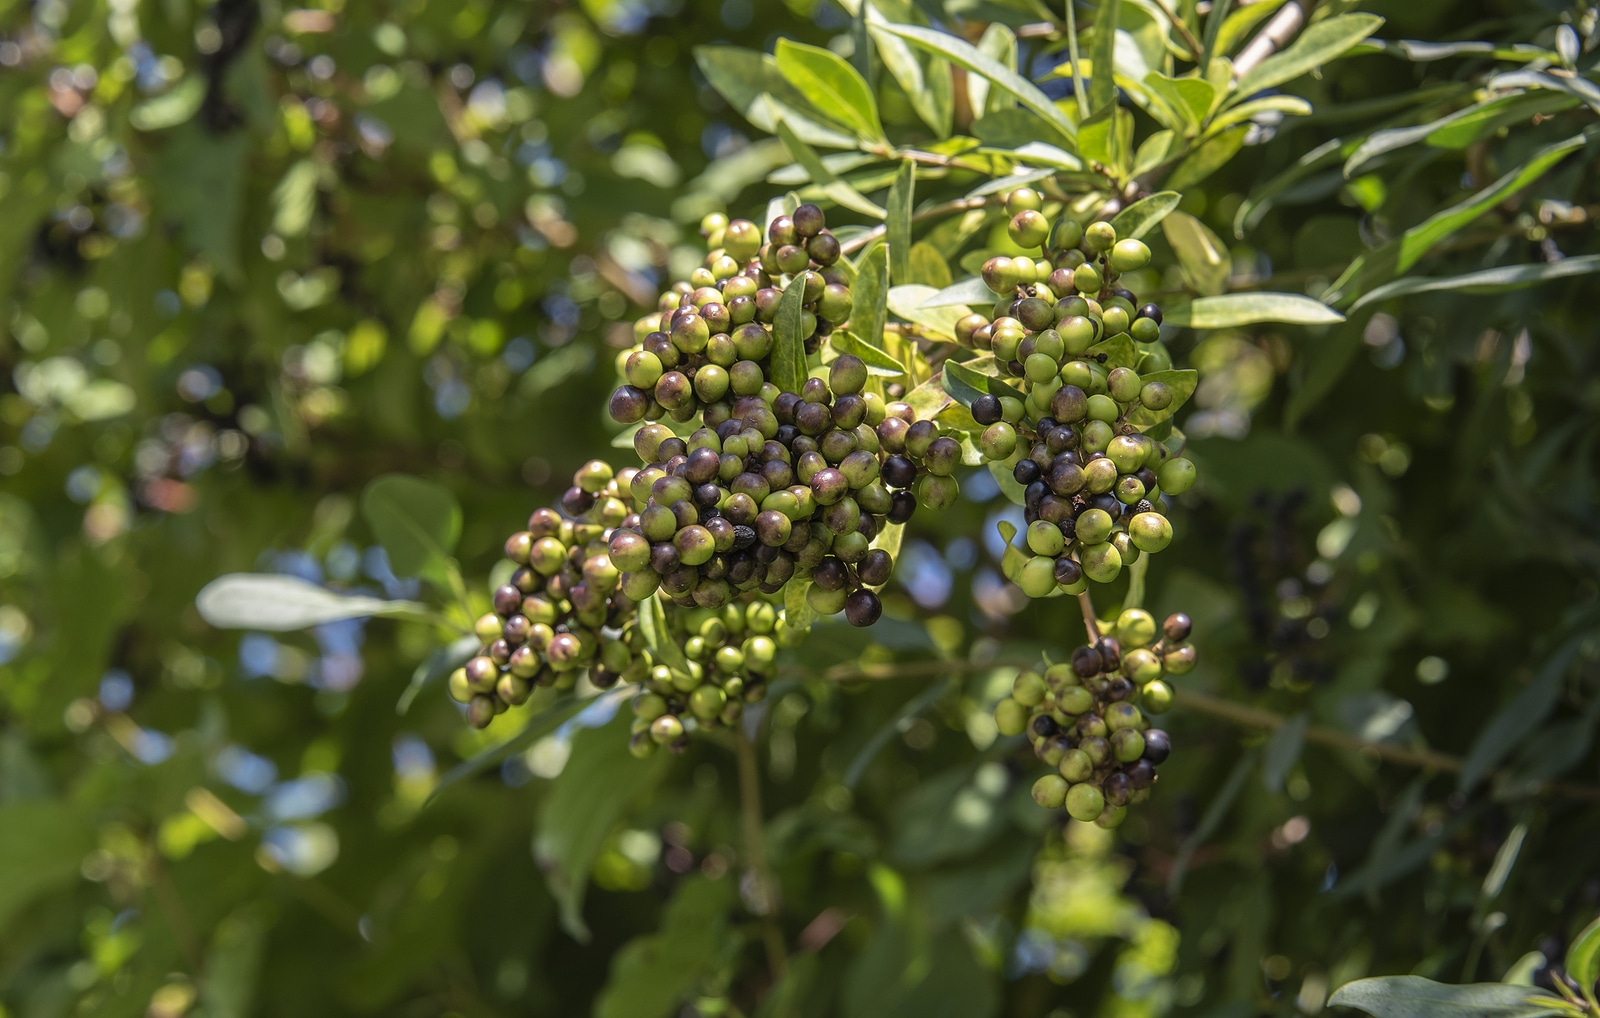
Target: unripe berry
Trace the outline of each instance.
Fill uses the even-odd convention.
[[[1182,494],[1191,488],[1196,478],[1196,471],[1193,462],[1180,456],[1165,461],[1157,470],[1158,482],[1162,491],[1175,495]]]
[[[1115,243],[1111,250],[1109,260],[1112,268],[1119,273],[1136,271],[1144,267],[1149,263],[1151,256],[1150,248],[1141,241],[1134,239],[1126,239]]]
[[[1116,232],[1109,222],[1101,222],[1091,223],[1085,230],[1085,240],[1090,248],[1096,252],[1103,252],[1112,247],[1116,242]]]
[[[1162,551],[1170,544],[1173,534],[1170,522],[1161,514],[1154,512],[1137,513],[1128,523],[1128,533],[1135,547],[1141,551],[1154,554]]]
[[[1148,713],[1157,714],[1165,713],[1172,705],[1174,694],[1172,687],[1164,681],[1157,679],[1146,684],[1141,693],[1141,702],[1144,708]]]
[[[1047,809],[1058,809],[1063,806],[1069,794],[1068,782],[1058,774],[1047,774],[1039,778],[1032,787],[1032,795],[1036,803]]]
[[[1042,247],[1050,234],[1050,224],[1040,212],[1032,209],[1025,209],[1014,214],[1008,225],[1008,233],[1013,242],[1024,249]]]
[[[1005,209],[1008,214],[1014,216],[1025,211],[1037,211],[1043,207],[1043,196],[1037,191],[1028,187],[1019,187],[1009,192],[1005,197]]]
[[[1091,822],[1097,819],[1105,809],[1105,799],[1100,789],[1089,783],[1073,784],[1067,792],[1064,800],[1067,811],[1072,818],[1084,822]]]

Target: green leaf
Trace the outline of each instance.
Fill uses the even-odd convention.
[[[910,282],[941,287],[948,286],[951,281],[950,268],[944,257],[935,246],[924,241],[919,241],[913,245],[911,255]]]
[[[208,583],[196,596],[196,607],[203,619],[213,627],[277,632],[304,629],[334,621],[378,616],[429,619],[433,617],[427,606],[416,602],[387,600],[359,595],[343,595],[297,577],[278,574],[227,574]]]
[[[960,306],[991,306],[998,298],[979,276],[943,288],[932,294],[918,306],[922,308],[934,308]]]
[[[192,72],[163,93],[138,103],[128,112],[128,122],[136,129],[142,131],[155,131],[174,127],[186,122],[196,114],[203,103],[206,91],[206,80],[204,75]]]
[[[273,224],[274,232],[283,237],[297,237],[305,233],[315,213],[318,175],[316,163],[310,159],[302,159],[291,166],[275,189],[272,198],[274,207]]]
[[[783,77],[823,113],[838,122],[850,126],[863,140],[886,141],[871,88],[858,72],[847,61],[828,50],[779,37],[775,52],[776,65]]]
[[[1233,226],[1236,237],[1243,238],[1248,231],[1253,229],[1276,203],[1277,199],[1289,192],[1307,178],[1337,162],[1342,146],[1340,139],[1332,139],[1301,156],[1291,167],[1256,188],[1245,202],[1241,204],[1235,216]]]
[[[1559,279],[1600,272],[1600,255],[1586,255],[1553,262],[1499,267],[1448,277],[1405,277],[1376,288],[1364,295],[1351,306],[1352,313],[1367,305],[1395,297],[1411,296],[1419,293],[1443,291],[1455,294],[1491,294],[1524,288]]]
[[[930,419],[936,416],[953,401],[943,389],[941,375],[935,375],[919,385],[905,396],[903,400],[915,411],[918,419]]]
[[[592,703],[594,699],[583,699],[571,693],[562,693],[540,706],[530,706],[531,715],[517,734],[504,741],[481,750],[453,766],[443,774],[430,793],[428,800],[430,804],[456,784],[497,765],[541,739],[553,733],[562,725]]]
[[[1118,212],[1110,222],[1119,239],[1141,239],[1167,216],[1178,207],[1181,197],[1178,192],[1169,190],[1155,193],[1135,202]]]
[[[1344,320],[1343,315],[1319,301],[1301,294],[1251,292],[1197,298],[1191,303],[1166,311],[1164,323],[1197,329],[1219,329],[1271,322],[1305,325],[1333,324]]]
[[[981,75],[995,86],[1016,98],[1018,102],[1038,115],[1068,138],[1076,138],[1076,127],[1043,92],[1027,80],[963,40],[944,32],[912,25],[885,25],[883,30],[903,38],[915,46],[940,55],[971,72]]]
[[[665,770],[669,754],[659,753],[647,759],[637,759],[626,748],[628,720],[620,711],[617,719],[602,728],[580,730],[573,738],[570,757],[538,809],[533,845],[534,855],[560,908],[562,927],[578,941],[587,943],[591,936],[581,912],[591,871],[613,829],[636,803],[646,800]]]
[[[1126,173],[1132,162],[1133,118],[1129,111],[1113,105],[1101,109],[1079,126],[1078,148],[1083,157],[1119,173]]]
[[[1252,750],[1241,754],[1225,782],[1207,807],[1197,827],[1183,842],[1169,876],[1167,887],[1168,895],[1176,895],[1180,889],[1194,853],[1211,838],[1226,817],[1256,766],[1256,751]]]
[[[874,758],[890,740],[905,731],[905,727],[910,721],[929,709],[946,693],[951,690],[953,682],[948,681],[941,683],[935,683],[911,698],[887,721],[877,729],[852,759],[843,776],[842,781],[845,787],[854,790]]]
[[[791,154],[814,182],[818,185],[826,196],[842,207],[879,219],[884,218],[885,210],[868,199],[848,183],[831,171],[813,149],[799,137],[783,118],[779,118],[775,125],[777,134]]]
[[[612,958],[609,979],[594,1005],[594,1018],[662,1018],[677,1013],[683,1002],[691,996],[728,945],[727,918],[736,900],[735,879],[725,876],[715,880],[696,875],[679,884],[661,916],[658,931],[628,941]]]
[[[1345,178],[1350,178],[1372,161],[1382,155],[1437,136],[1453,140],[1458,126],[1465,125],[1469,133],[1476,134],[1476,126],[1512,106],[1520,116],[1529,97],[1519,94],[1499,96],[1461,108],[1443,117],[1430,116],[1426,110],[1422,112],[1423,122],[1410,126],[1374,131],[1352,152],[1344,164],[1342,172]],[[1452,143],[1441,147],[1460,147]]]
[[[1521,70],[1498,75],[1490,79],[1486,87],[1493,89],[1500,89],[1524,87],[1543,89],[1565,93],[1583,102],[1596,112],[1600,114],[1600,87],[1586,78],[1577,75],[1565,74],[1558,75],[1534,70]]]
[[[78,808],[64,801],[40,799],[15,801],[0,806],[0,872],[6,875],[0,882],[0,930],[4,930],[16,915],[35,899],[70,887],[81,881],[80,868],[84,858],[95,846],[95,827]]]
[[[1095,359],[1105,356],[1101,363],[1109,370],[1116,367],[1135,367],[1139,356],[1139,352],[1133,340],[1125,333],[1121,333],[1091,346],[1080,359]]]
[[[987,465],[990,472],[999,485],[1002,492],[1010,501],[1017,505],[1025,505],[1025,488],[1015,478],[1013,469],[998,461],[990,461]]]
[[[1248,131],[1248,127],[1234,127],[1224,132],[1215,134],[1180,161],[1166,181],[1167,185],[1174,190],[1181,192],[1195,186],[1231,160],[1242,147]]]
[[[242,278],[239,232],[244,212],[244,186],[248,176],[246,165],[251,147],[249,135],[241,130],[215,136],[195,123],[188,123],[173,131],[156,156],[153,178],[157,214],[178,224],[187,243],[210,260],[222,276],[233,281]]]
[[[1370,253],[1357,258],[1323,297],[1330,303],[1343,303],[1360,297],[1371,284],[1381,278],[1406,271],[1438,243],[1477,219],[1495,206],[1541,177],[1558,162],[1587,142],[1587,131],[1542,149],[1527,162],[1461,202],[1435,214],[1397,239]]]
[[[1569,638],[1550,655],[1532,681],[1494,715],[1492,719],[1480,732],[1466,758],[1459,779],[1459,788],[1464,793],[1469,793],[1514,749],[1536,731],[1554,709],[1564,687],[1567,672],[1581,645],[1580,636]]]
[[[993,21],[985,26],[976,44],[977,51],[993,60],[1011,73],[1016,73],[1019,66],[1019,44],[1015,33],[1010,26],[999,21]],[[1013,108],[1014,99],[1002,89],[995,88],[986,77],[968,77],[966,85],[970,106],[975,116],[982,117],[996,112]]]
[[[781,391],[799,393],[808,375],[803,331],[804,276],[793,279],[785,289],[777,307],[773,325],[774,346],[771,356],[772,381]]]
[[[1227,55],[1261,22],[1265,20],[1281,7],[1285,0],[1263,0],[1258,3],[1245,4],[1226,14],[1217,30],[1214,43],[1208,50],[1208,55]],[[1211,34],[1211,18],[1207,19],[1207,35]]]
[[[886,223],[887,244],[890,263],[889,278],[895,282],[911,282],[910,260],[912,244],[912,216],[914,204],[915,168],[911,160],[902,160],[890,189]]]
[[[964,306],[950,306],[934,308],[923,308],[920,303],[937,292],[931,287],[914,284],[892,286],[888,293],[888,308],[896,315],[919,326],[924,330],[943,339],[954,340],[954,323],[972,311]]]
[[[1144,383],[1155,381],[1163,383],[1171,390],[1173,397],[1171,404],[1162,410],[1156,411],[1137,405],[1127,416],[1128,421],[1140,430],[1145,431],[1173,417],[1192,396],[1198,385],[1198,373],[1193,369],[1178,369],[1153,372],[1140,376]]]
[[[1241,125],[1265,113],[1276,113],[1293,116],[1307,116],[1313,111],[1312,105],[1301,97],[1289,95],[1274,95],[1253,100],[1237,105],[1220,114],[1207,127],[1207,136],[1214,136],[1236,125]]]
[[[1223,292],[1232,273],[1231,255],[1226,246],[1213,232],[1196,218],[1185,213],[1175,211],[1162,221],[1163,232],[1178,259],[1180,268],[1190,288],[1203,295],[1217,295]]]
[[[656,659],[676,671],[687,673],[691,671],[688,661],[670,630],[665,613],[665,607],[658,592],[640,603],[637,610],[638,625],[647,645]]]
[[[943,364],[941,371],[942,384],[946,392],[958,403],[969,408],[976,399],[988,393],[988,376],[984,375],[963,363],[947,359]]]
[[[1153,71],[1144,78],[1143,83],[1148,89],[1163,99],[1172,110],[1181,116],[1190,127],[1198,127],[1209,113],[1215,97],[1213,86],[1202,78],[1190,76],[1175,79]]]
[[[1264,750],[1261,769],[1263,785],[1269,792],[1278,793],[1283,791],[1288,773],[1299,759],[1304,745],[1304,737],[1310,722],[1309,714],[1302,712],[1292,717],[1271,736]]]
[[[783,78],[773,57],[755,51],[727,45],[708,45],[694,48],[696,62],[712,87],[756,128],[775,134],[777,121],[782,118],[808,144],[842,148],[856,148],[856,138],[823,121],[802,95]]]
[[[1094,21],[1092,25],[1092,47],[1090,55],[1092,74],[1089,84],[1089,107],[1097,112],[1113,104],[1116,98],[1116,88],[1114,77],[1116,33],[1119,17],[1119,0],[1096,0]]]
[[[410,681],[397,702],[396,713],[402,715],[407,713],[415,699],[427,686],[442,679],[456,668],[464,664],[475,654],[482,642],[474,635],[467,635],[443,646],[435,648],[414,670]]]
[[[888,275],[887,252],[883,244],[875,243],[862,253],[856,264],[856,279],[852,288],[853,303],[850,321],[851,333],[865,345],[885,351],[884,332],[888,317]]]
[[[1310,26],[1286,49],[1264,60],[1238,81],[1233,98],[1239,100],[1251,97],[1261,91],[1283,84],[1335,59],[1375,32],[1384,22],[1383,18],[1369,14],[1343,14],[1327,18]]]
[[[1600,976],[1600,919],[1596,919],[1583,929],[1572,942],[1566,955],[1564,965],[1567,974],[1579,987],[1592,1009],[1600,1010],[1600,1002],[1596,1001],[1595,986]]]
[[[829,343],[833,350],[841,355],[847,354],[859,357],[866,365],[870,374],[888,377],[902,377],[908,374],[906,367],[891,355],[881,348],[867,343],[849,331],[837,331],[829,337]]]
[[[1357,980],[1340,987],[1329,1000],[1330,1005],[1357,1008],[1379,1018],[1539,1018],[1544,1015],[1573,1013],[1574,1009],[1559,998],[1529,987],[1492,983],[1457,985],[1441,984],[1418,976],[1390,976]]]
[[[905,40],[881,28],[888,21],[873,4],[864,2],[868,31],[886,68],[905,93],[918,117],[941,139],[949,136],[952,130],[953,108],[952,74],[947,62],[937,57],[929,57],[926,68]]]
[[[815,609],[811,607],[807,595],[811,584],[810,580],[794,577],[786,585],[784,591],[784,607],[786,623],[790,629],[803,632],[811,627],[820,617]]]
[[[393,572],[402,577],[422,575],[444,587],[448,587],[449,559],[459,538],[462,524],[461,510],[453,494],[441,485],[408,475],[393,474],[380,477],[368,484],[361,497],[361,511],[374,535],[387,552]]]

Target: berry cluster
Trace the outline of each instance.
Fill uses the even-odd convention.
[[[1012,695],[995,706],[996,725],[1003,736],[1026,734],[1037,756],[1055,771],[1039,778],[1032,788],[1034,800],[1048,809],[1064,808],[1075,819],[1113,828],[1122,822],[1127,804],[1145,801],[1156,778],[1156,767],[1168,757],[1171,747],[1167,732],[1151,727],[1147,715],[1163,713],[1171,706],[1173,691],[1162,676],[1185,674],[1195,666],[1195,650],[1187,641],[1192,626],[1186,614],[1168,616],[1159,634],[1153,616],[1139,608],[1123,611],[1108,635],[1074,651],[1069,663],[1048,664],[1040,671],[1020,671],[1013,683]]]
[[[1141,554],[1162,551],[1174,536],[1160,495],[1186,492],[1195,480],[1194,464],[1146,433],[1165,421],[1184,397],[1160,337],[1161,309],[1152,303],[1135,308],[1136,295],[1116,285],[1121,274],[1143,268],[1150,260],[1150,249],[1136,238],[1119,240],[1111,223],[1095,222],[1086,228],[1068,218],[1051,225],[1039,210],[1043,199],[1027,188],[1007,196],[1010,237],[1022,247],[1042,247],[1041,258],[997,256],[984,263],[983,279],[999,297],[992,320],[976,313],[957,322],[957,337],[966,345],[989,353],[962,366],[990,391],[974,391],[968,405],[975,422],[984,429],[976,442],[985,460],[1007,469],[1020,489],[1027,525],[1024,556],[1013,556],[1007,574],[1031,597],[1082,592],[1090,581],[1107,583]]]
[[[628,482],[633,471],[614,472],[609,465],[596,459],[579,468],[562,500],[562,512],[542,507],[531,515],[526,529],[508,537],[504,554],[517,566],[508,581],[493,592],[493,612],[478,618],[474,632],[484,644],[479,653],[448,677],[449,695],[467,706],[468,722],[481,729],[507,708],[525,703],[536,685],[570,689],[585,670],[594,686],[608,689],[624,674],[637,674],[634,659],[625,642],[606,637],[604,630],[622,626],[634,613],[635,603],[619,590],[620,572],[611,562],[606,541],[613,528],[627,518]]]
[[[1188,489],[1195,469],[1170,446],[1167,419],[1190,391],[1160,341],[1161,311],[1114,284],[1151,257],[1139,240],[1119,240],[1109,223],[1048,222],[1039,195],[1024,188],[1007,197],[1012,237],[1042,257],[992,257],[982,275],[1000,299],[990,316],[972,314],[955,324],[956,346],[922,339],[918,353],[944,365],[931,402],[874,378],[863,358],[837,342],[854,310],[848,267],[819,207],[804,204],[761,231],[753,222],[712,215],[701,225],[711,250],[699,269],[663,294],[658,310],[636,322],[637,345],[621,355],[609,413],[628,426],[640,466],[617,470],[597,460],[580,467],[557,509],[539,509],[504,548],[516,569],[476,627],[483,649],[448,680],[476,726],[527,700],[534,686],[633,687],[633,753],[684,748],[692,731],[737,724],[747,704],[764,698],[779,648],[799,641],[815,616],[841,613],[856,627],[876,623],[895,561],[883,538],[922,508],[945,509],[958,497],[957,468],[986,460],[1025,507],[1026,539],[1006,551],[1004,571],[1032,597],[1080,592],[1172,540],[1162,497]],[[1001,732],[1030,735],[1038,755],[1060,770],[1035,786],[1040,803],[1113,826],[1126,804],[1146,796],[1167,740],[1145,720],[1172,700],[1163,676],[1192,668],[1186,617],[1172,617],[1160,642],[1149,614],[1130,608],[1107,636],[1075,653],[1071,663],[1022,674],[995,713]],[[794,583],[804,583],[804,620],[777,606],[797,611]]]

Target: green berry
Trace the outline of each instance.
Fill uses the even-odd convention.
[[[1111,738],[1113,752],[1117,760],[1123,763],[1133,763],[1140,759],[1144,752],[1145,742],[1143,735],[1135,728],[1125,728],[1115,732]]]
[[[1140,377],[1133,369],[1118,366],[1108,373],[1107,384],[1110,396],[1119,403],[1124,404],[1132,403],[1140,397],[1142,384]]]
[[[1141,684],[1153,681],[1161,676],[1163,669],[1161,658],[1148,648],[1139,647],[1125,652],[1122,662],[1122,672],[1135,683]]]
[[[1044,678],[1034,671],[1024,671],[1019,673],[1013,682],[1011,699],[1026,707],[1033,707],[1041,703],[1047,693]]]
[[[1056,703],[1059,709],[1069,715],[1078,715],[1085,714],[1093,708],[1095,703],[1094,694],[1082,686],[1074,686],[1061,690],[1056,697]]]
[[[1054,559],[1043,555],[1030,558],[1023,566],[1017,583],[1026,595],[1032,598],[1042,598],[1054,592],[1057,586],[1054,574]]]
[[[1109,260],[1112,268],[1119,273],[1136,271],[1146,266],[1151,258],[1150,248],[1141,241],[1134,239],[1126,239],[1115,243],[1111,250]]]
[[[1080,552],[1080,562],[1087,577],[1096,583],[1110,583],[1119,575],[1123,561],[1116,547],[1109,542],[1083,548]]]
[[[1100,291],[1102,284],[1102,278],[1099,271],[1092,264],[1085,264],[1074,270],[1073,279],[1073,285],[1079,292],[1092,294]]]
[[[996,294],[1005,295],[1012,295],[1020,280],[1020,273],[1012,259],[1005,256],[997,256],[985,262],[981,270],[981,275],[987,287]]]
[[[1116,231],[1109,222],[1100,221],[1090,224],[1085,231],[1085,239],[1089,247],[1096,252],[1103,252],[1113,247],[1117,240]]]
[[[1139,608],[1130,608],[1123,611],[1118,617],[1115,624],[1116,637],[1123,647],[1144,647],[1153,642],[1156,636],[1157,629],[1155,620],[1149,612]]]
[[[1024,209],[1014,214],[1008,225],[1008,232],[1012,241],[1024,249],[1042,247],[1050,234],[1050,224],[1040,212],[1034,209]]]
[[[1068,782],[1058,774],[1047,774],[1039,778],[1032,787],[1032,797],[1037,804],[1047,809],[1058,809],[1062,807],[1069,793]]]
[[[1107,395],[1097,394],[1089,397],[1088,402],[1088,415],[1090,419],[1112,424],[1119,418],[1120,412],[1114,399]]]
[[[1027,528],[1027,542],[1029,549],[1039,556],[1047,556],[1052,558],[1060,554],[1064,548],[1065,542],[1061,529],[1057,525],[1046,520],[1036,520]],[[1052,584],[1054,584],[1052,567]]]
[[[1173,535],[1171,524],[1162,514],[1151,511],[1137,514],[1128,523],[1128,533],[1135,547],[1141,551],[1154,554],[1163,550],[1171,543]]]
[[[1052,248],[1059,251],[1077,248],[1084,238],[1084,230],[1082,224],[1072,219],[1064,217],[1058,220],[1053,229],[1049,244]]]
[[[1122,824],[1126,817],[1127,810],[1125,806],[1108,805],[1093,822],[1098,826],[1104,829],[1114,829]]]
[[[1004,736],[1013,736],[1021,734],[1026,728],[1030,715],[1028,708],[1015,700],[1009,698],[1000,701],[996,706],[994,714],[998,732]]]
[[[1147,409],[1153,411],[1159,411],[1167,409],[1173,403],[1174,395],[1170,387],[1159,381],[1151,381],[1144,384],[1139,393],[1139,401]]]
[[[1003,420],[990,425],[981,435],[979,441],[979,449],[988,459],[1000,461],[1008,459],[1016,450],[1018,439],[1015,429]]]
[[[1091,822],[1099,818],[1105,808],[1104,796],[1100,789],[1091,784],[1085,782],[1072,785],[1065,795],[1065,804],[1067,811],[1072,818],[1084,822]]]
[[[1014,216],[1025,211],[1037,211],[1042,209],[1044,200],[1042,195],[1036,190],[1026,187],[1019,187],[1008,193],[1005,197],[1005,207],[1008,214]]]
[[[1176,457],[1164,462],[1157,471],[1158,482],[1161,489],[1170,494],[1176,495],[1184,493],[1191,488],[1196,478],[1196,470],[1192,461],[1182,457]]]
[[[1086,753],[1078,749],[1072,749],[1065,753],[1058,765],[1058,772],[1069,782],[1076,784],[1086,781],[1093,775],[1094,763]]]
[[[1157,714],[1165,713],[1172,705],[1174,694],[1172,687],[1164,681],[1157,679],[1146,684],[1143,688],[1141,695],[1141,702],[1144,708],[1148,713]]]
[[[1098,508],[1089,508],[1077,517],[1075,533],[1078,540],[1087,545],[1098,545],[1107,541],[1111,534],[1114,521],[1108,512]]]

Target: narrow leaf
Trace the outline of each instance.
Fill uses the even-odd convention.
[[[771,358],[773,383],[782,391],[798,393],[808,376],[803,332],[804,276],[792,280],[785,289],[777,307],[773,325],[774,344]]]
[[[660,596],[656,593],[638,605],[637,616],[640,630],[653,656],[660,662],[675,670],[686,673],[691,671],[688,661],[669,628]]]
[[[712,87],[751,124],[764,132],[775,133],[777,118],[785,119],[800,137],[810,144],[839,148],[855,148],[856,137],[828,123],[780,73],[773,57],[755,51],[728,45],[708,45],[694,48],[696,63]]]
[[[919,48],[939,54],[971,72],[981,75],[1070,138],[1076,137],[1076,127],[1043,92],[1030,82],[965,41],[947,33],[919,26],[895,24],[884,26],[883,30],[903,38]]]
[[[1572,1011],[1561,999],[1533,988],[1495,983],[1456,985],[1441,984],[1418,976],[1393,976],[1362,979],[1341,986],[1328,1001],[1330,1005],[1357,1008],[1379,1018],[1530,1018]]]
[[[1305,733],[1309,726],[1310,719],[1307,713],[1301,712],[1290,719],[1272,735],[1264,750],[1261,770],[1263,785],[1270,792],[1277,793],[1283,791],[1288,773],[1299,759],[1303,749]]]
[[[885,210],[871,201],[827,167],[817,153],[798,136],[785,120],[779,118],[775,125],[778,136],[799,164],[828,197],[841,206],[880,219],[884,217]]]
[[[368,484],[361,497],[361,511],[373,533],[388,554],[391,568],[398,577],[425,575],[437,581],[443,579],[449,556],[459,539],[462,523],[461,510],[453,494],[439,484],[406,475],[390,474],[376,479]]]
[[[1128,412],[1127,421],[1144,431],[1172,418],[1192,396],[1198,385],[1198,372],[1193,369],[1170,369],[1143,374],[1141,378],[1144,383],[1159,382],[1167,386],[1172,394],[1172,402],[1166,407],[1158,411],[1139,406]]]
[[[1197,329],[1217,329],[1272,322],[1288,324],[1312,325],[1333,324],[1344,320],[1344,316],[1322,302],[1300,294],[1252,292],[1198,298],[1188,304],[1166,311],[1165,323]]]
[[[882,243],[871,245],[861,256],[856,264],[857,276],[852,290],[853,306],[850,322],[852,334],[866,345],[885,350],[884,331],[888,316],[888,280],[887,251]]]
[[[937,57],[930,57],[926,69],[903,38],[882,29],[887,20],[871,3],[863,2],[869,34],[885,67],[906,94],[916,114],[940,138],[948,137],[952,129],[951,70],[945,61]]]
[[[975,400],[988,393],[988,377],[961,362],[946,360],[942,366],[941,377],[945,392],[964,407],[970,407]]]
[[[1098,111],[1112,104],[1116,97],[1116,87],[1112,71],[1115,64],[1115,46],[1120,4],[1119,0],[1097,0],[1095,18],[1092,28],[1093,44],[1090,59],[1092,71],[1089,87],[1089,105],[1091,109]]]
[[[387,600],[357,595],[343,595],[294,576],[271,574],[227,574],[210,582],[196,596],[196,606],[202,618],[213,627],[275,632],[297,630],[339,620],[379,616],[411,617],[428,619],[432,617],[427,606],[416,602]]]
[[[914,205],[915,173],[914,163],[905,159],[900,165],[889,192],[886,222],[890,281],[897,283],[910,282],[910,259],[912,243],[912,213]]]
[[[917,306],[923,308],[949,307],[958,305],[969,306],[987,306],[993,304],[998,298],[979,276],[943,288],[932,294]]]
[[[1369,291],[1351,306],[1352,313],[1367,305],[1391,298],[1440,291],[1456,294],[1489,294],[1524,288],[1563,278],[1600,272],[1600,254],[1566,258],[1555,262],[1499,267],[1448,277],[1404,277]]]
[[[833,119],[854,129],[863,139],[881,141],[885,139],[872,91],[861,75],[842,58],[828,50],[779,37],[775,52],[777,67],[784,78],[821,111]]]
[[[418,695],[428,686],[442,679],[456,668],[466,663],[475,653],[481,642],[475,635],[467,635],[432,651],[414,670],[410,681],[397,702],[396,713],[402,715],[406,714]]]
[[[1111,224],[1119,238],[1141,239],[1177,207],[1182,197],[1177,191],[1162,191],[1150,195],[1124,208],[1113,217]]]
[[[842,780],[845,787],[854,790],[872,761],[889,741],[904,730],[904,725],[930,708],[950,689],[950,682],[932,684],[906,702],[889,720],[879,727],[857,753],[848,766]]]
[[[1565,967],[1567,975],[1576,982],[1594,1010],[1600,1011],[1600,1002],[1596,1001],[1595,985],[1600,976],[1600,919],[1596,919],[1583,929],[1572,942],[1565,957]]]
[[[1383,18],[1369,14],[1343,14],[1325,19],[1310,26],[1286,49],[1264,60],[1239,80],[1234,96],[1241,100],[1294,79],[1338,57],[1375,32],[1384,22]]]
[[[849,331],[836,331],[829,337],[829,344],[833,350],[842,355],[848,354],[858,357],[865,363],[870,374],[888,377],[901,377],[907,374],[905,366],[898,360],[881,348],[867,343]]]
[[[1583,641],[1577,636],[1568,639],[1548,658],[1532,682],[1500,710],[1479,734],[1467,756],[1459,778],[1461,792],[1469,793],[1517,746],[1539,727],[1555,707],[1564,685],[1567,671]]]
[[[1178,259],[1180,268],[1191,289],[1203,295],[1218,295],[1223,292],[1232,273],[1232,259],[1226,245],[1207,227],[1194,217],[1182,212],[1174,212],[1162,221],[1163,232]]]

